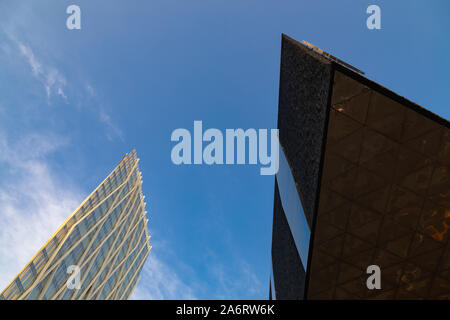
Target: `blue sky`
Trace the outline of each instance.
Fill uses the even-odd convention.
[[[450,60],[450,2],[446,0],[420,1],[289,0],[283,1],[226,1],[222,0],[164,1],[10,0],[1,0],[0,8],[0,287],[4,287],[17,273],[70,213],[114,168],[125,153],[136,147],[141,163],[153,248],[133,298],[265,299],[268,295],[274,176],[259,176],[259,165],[175,166],[171,161],[171,132],[178,127],[193,130],[193,120],[203,120],[203,128],[276,128],[281,33],[310,42],[364,71],[368,77],[445,118],[450,118],[448,103]],[[81,7],[82,30],[67,30],[65,9],[72,3]],[[381,6],[381,30],[367,30],[365,10],[371,3]]]

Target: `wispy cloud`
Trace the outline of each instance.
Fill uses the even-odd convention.
[[[51,105],[54,98],[59,96],[67,105],[75,105],[83,112],[89,111],[98,121],[104,125],[107,139],[111,141],[117,139],[124,140],[124,133],[114,120],[108,107],[107,99],[103,99],[97,92],[92,84],[89,83],[83,78],[87,75],[81,75],[81,80],[73,79],[69,82],[63,71],[59,68],[55,67],[56,63],[48,62],[49,58],[45,51],[41,50],[37,52],[33,49],[31,45],[21,41],[15,32],[10,31],[5,33],[5,38],[0,43],[0,52],[2,52],[12,59],[14,58],[14,51],[18,52],[18,57],[22,59],[28,66],[31,72],[31,76],[39,82],[44,89],[47,104]],[[64,65],[70,70],[74,66],[68,65]]]
[[[52,153],[57,152],[69,143],[68,139],[52,134],[29,133],[13,143],[7,135],[0,132],[0,186],[0,291],[2,291],[50,237],[67,217],[81,202],[84,197],[83,192],[75,188],[68,188],[66,183],[59,177],[54,174],[48,158]],[[195,299],[194,292],[174,270],[160,259],[152,250],[141,274],[141,280],[133,294],[132,299],[166,299],[170,298]]]
[[[154,300],[167,299],[231,299],[242,298],[249,299],[267,296],[268,283],[262,283],[255,273],[252,267],[245,259],[237,257],[226,263],[218,260],[217,254],[208,254],[205,263],[208,271],[204,274],[198,274],[198,270],[192,269],[181,261],[179,261],[174,265],[167,263],[158,253],[165,252],[173,253],[169,244],[165,242],[152,243],[153,248],[143,269],[141,274],[141,278],[131,298],[141,300],[150,299]]]
[[[105,110],[104,109],[100,109],[99,114],[99,118],[102,123],[105,124],[108,130],[107,133],[107,138],[111,141],[115,138],[113,137],[118,137],[122,140],[124,139],[122,130],[113,122],[109,114],[105,112]]]
[[[123,132],[117,124],[112,120],[111,116],[108,112],[94,88],[91,84],[85,84],[85,88],[87,95],[88,100],[92,102],[93,104],[97,106],[95,111],[98,113],[98,117],[99,121],[105,125],[107,131],[106,134],[108,140],[113,141],[116,137],[123,141],[124,140],[124,136]]]
[[[3,170],[1,171],[0,196],[0,290],[3,290],[6,286],[17,274],[57,229],[60,225],[82,200],[82,193],[76,190],[69,189],[65,183],[53,175],[46,159],[48,155],[64,146],[68,140],[50,134],[46,135],[34,133],[26,135],[16,143],[11,143],[5,134],[0,133],[0,166]]]
[[[87,84],[86,87],[86,89],[90,97],[94,97],[95,95],[95,90],[93,88],[90,84]]]
[[[169,265],[165,263],[155,254],[153,249],[152,249],[140,275],[141,277],[140,281],[132,295],[131,299],[145,300],[149,299],[153,300],[170,299],[196,299],[196,297],[193,289],[181,278],[178,275]]]
[[[210,272],[216,280],[217,286],[216,299],[234,299],[238,296],[245,297],[257,297],[264,296],[264,291],[267,285],[261,283],[257,276],[256,276],[248,263],[241,259],[237,259],[233,264],[227,265],[216,263],[211,265]]]
[[[42,73],[42,67],[41,63],[38,62],[35,57],[34,54],[30,48],[26,46],[21,43],[18,43],[19,48],[21,53],[26,57],[28,62],[32,69],[33,74],[37,77],[38,76]]]
[[[26,59],[30,67],[35,78],[37,78],[43,85],[48,99],[50,99],[51,95],[54,94],[61,96],[65,100],[67,101],[67,97],[63,89],[67,83],[66,78],[62,75],[60,71],[54,67],[48,66],[44,66],[36,57],[32,49],[28,46],[18,41],[16,41],[19,49],[21,53]]]

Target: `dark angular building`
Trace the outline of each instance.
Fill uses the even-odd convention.
[[[280,143],[280,168],[275,180],[272,250],[272,276],[269,296],[273,299],[450,299],[450,133],[448,121],[362,76],[358,70],[313,46],[303,44],[283,35],[282,40],[278,123]],[[367,266],[378,265],[381,272],[381,289],[368,289],[366,282],[368,278]]]

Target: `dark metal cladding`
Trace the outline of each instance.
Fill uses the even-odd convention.
[[[305,272],[286,218],[281,203],[277,182],[275,180],[274,212],[273,223],[272,246],[272,266],[274,281],[275,296],[274,299],[291,300],[296,300],[303,299],[304,295],[305,276]]]
[[[277,184],[275,189],[274,220],[272,250],[273,276],[277,299],[450,299],[450,126],[448,120],[442,118],[317,52],[283,35],[282,42],[278,126],[280,130],[280,141],[292,172],[305,215],[311,230],[308,267],[305,272],[292,236],[292,231],[284,213]],[[381,289],[369,290],[366,284],[367,268],[372,264],[381,268]]]
[[[283,34],[282,41],[278,123],[280,142],[285,152],[286,157],[290,165],[304,208],[305,216],[311,228],[317,189],[323,136],[326,117],[326,107],[328,99],[331,70],[331,63],[327,60],[312,50]]]

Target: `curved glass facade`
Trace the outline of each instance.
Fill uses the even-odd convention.
[[[137,283],[139,274],[151,248],[149,240],[144,198],[142,194],[142,183],[136,151],[126,155],[114,170],[70,216],[28,264],[0,295],[0,299],[128,299]],[[71,274],[68,270],[70,266],[77,266],[79,271],[79,288],[72,287],[67,283]]]

